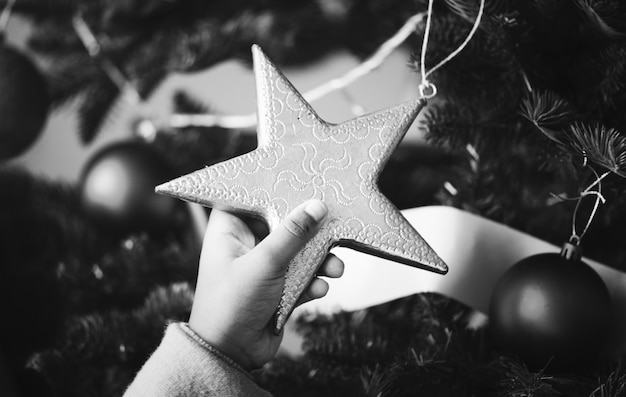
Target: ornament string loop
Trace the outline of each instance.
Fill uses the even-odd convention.
[[[437,87],[433,84],[427,81],[423,81],[419,86],[419,92],[420,96],[424,98],[429,99],[437,95]]]
[[[12,11],[14,4],[15,6],[16,0],[8,0],[5,6],[0,15],[0,40],[2,39],[6,30],[8,26],[8,24]]]
[[[426,23],[422,45],[422,49],[420,59],[420,65],[421,83],[419,87],[420,94],[424,98],[428,99],[433,97],[438,93],[435,85],[428,81],[428,76],[458,55],[467,45],[477,30],[479,26],[484,12],[485,0],[481,0],[476,19],[473,26],[465,40],[451,53],[428,71],[426,71],[425,61],[426,59],[426,54],[430,33],[431,27],[432,11],[434,0],[429,0]]]
[[[606,200],[602,193],[602,189],[601,182],[606,176],[610,174],[610,170],[600,175],[597,172],[597,171],[587,164],[586,155],[585,156],[584,165],[588,167],[592,171],[596,178],[588,187],[584,189],[578,198],[578,200],[573,212],[572,219],[572,233],[570,237],[569,242],[575,245],[579,244],[581,240],[588,230],[598,210],[600,203],[604,204]],[[583,229],[579,234],[576,227],[576,221],[578,212],[583,199],[590,195],[596,196],[591,212]]]

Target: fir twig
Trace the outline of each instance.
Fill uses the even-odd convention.
[[[533,396],[556,395],[560,394],[554,388],[550,382],[555,377],[544,374],[543,371],[535,372],[530,371],[527,367],[519,362],[512,360],[503,358],[496,363],[504,370],[504,378],[501,383],[501,387],[506,391],[504,395],[507,397],[522,397]]]
[[[607,376],[605,380],[602,380],[600,384],[590,395],[590,397],[621,397],[626,395],[626,371],[623,365],[620,362],[615,369]]]
[[[91,143],[99,133],[104,123],[112,114],[109,110],[118,97],[119,92],[118,87],[106,78],[101,78],[99,82],[91,85],[84,94],[84,98],[78,110],[79,124],[79,134],[83,143],[86,144]]]
[[[451,10],[468,21],[472,22],[475,20],[479,7],[479,1],[475,0],[446,0],[446,3]],[[507,7],[507,0],[493,0],[485,2],[485,15],[492,15],[500,13]]]
[[[28,366],[43,374],[59,395],[70,396],[106,396],[121,395],[135,373],[158,344],[162,336],[163,330],[169,321],[182,321],[188,316],[193,298],[193,291],[187,283],[176,283],[166,287],[157,287],[146,297],[142,305],[136,309],[127,311],[115,311],[78,316],[68,321],[63,334],[54,346],[33,356]],[[84,382],[99,373],[100,381]]]
[[[620,115],[623,114],[623,106],[621,102],[624,98],[624,92],[626,88],[626,49],[620,40],[599,49],[593,58],[589,58],[588,62],[591,62],[598,71],[593,76],[589,76],[591,88],[591,101],[590,105],[592,113],[604,113],[615,112]]]
[[[621,39],[625,37],[626,33],[619,31],[611,26],[603,15],[601,15],[595,7],[596,7],[612,3],[604,1],[600,2],[592,0],[576,0],[575,3],[580,9],[587,20],[594,30],[611,39]],[[609,16],[613,10],[607,10]]]
[[[182,91],[177,91],[174,95],[173,101],[174,107],[174,112],[193,113],[204,113],[208,112],[208,106],[199,99],[192,96],[186,92]]]
[[[522,101],[521,114],[532,123],[548,138],[559,144],[564,145],[562,134],[556,127],[560,124],[565,123],[572,119],[575,113],[567,101],[550,91],[542,91],[538,92],[532,92]]]
[[[608,128],[603,125],[590,126],[585,124],[575,123],[570,126],[570,134],[568,138],[569,143],[574,150],[584,155],[591,161],[626,179],[626,137],[622,136],[618,131],[612,128]]]
[[[67,15],[80,4],[81,0],[21,0],[16,3],[15,10],[16,13],[32,16],[49,16],[54,15],[59,16],[63,16]],[[9,0],[0,0],[0,7],[4,7]]]

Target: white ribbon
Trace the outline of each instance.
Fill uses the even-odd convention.
[[[426,206],[402,211],[407,219],[449,266],[449,274],[441,275],[418,269],[344,248],[337,248],[332,251],[345,262],[345,273],[341,278],[327,280],[331,287],[327,296],[300,306],[293,314],[293,319],[304,313],[317,312],[329,314],[341,310],[351,311],[362,309],[421,292],[436,292],[457,300],[483,313],[487,312],[492,292],[498,280],[509,267],[524,258],[535,254],[551,252],[559,253],[561,248],[534,237],[498,223],[452,207],[440,206]],[[586,263],[596,270],[607,286],[612,297],[619,327],[624,327],[626,320],[626,274],[595,261],[583,258]],[[287,353],[297,353],[298,337],[290,333],[288,326],[284,346]],[[626,334],[622,342],[626,345]]]

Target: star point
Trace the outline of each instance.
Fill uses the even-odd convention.
[[[265,219],[272,230],[296,207],[303,202],[315,198],[322,199],[330,210],[320,230],[290,263],[286,276],[286,283],[277,314],[276,331],[281,330],[300,297],[332,247],[340,245],[416,267],[444,274],[448,267],[435,252],[377,187],[378,176],[394,150],[425,103],[422,99],[409,102],[338,124],[323,121],[280,71],[265,55],[257,45],[252,47],[257,87],[258,121],[258,148],[251,152],[178,178],[157,187],[158,192],[203,205],[256,216]]]

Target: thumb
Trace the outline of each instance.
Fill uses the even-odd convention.
[[[294,209],[280,224],[277,228],[273,231],[252,250],[248,254],[255,263],[272,265],[282,276],[288,264],[295,256],[318,231],[322,221],[326,217],[328,210],[325,204],[319,200],[310,200]]]

